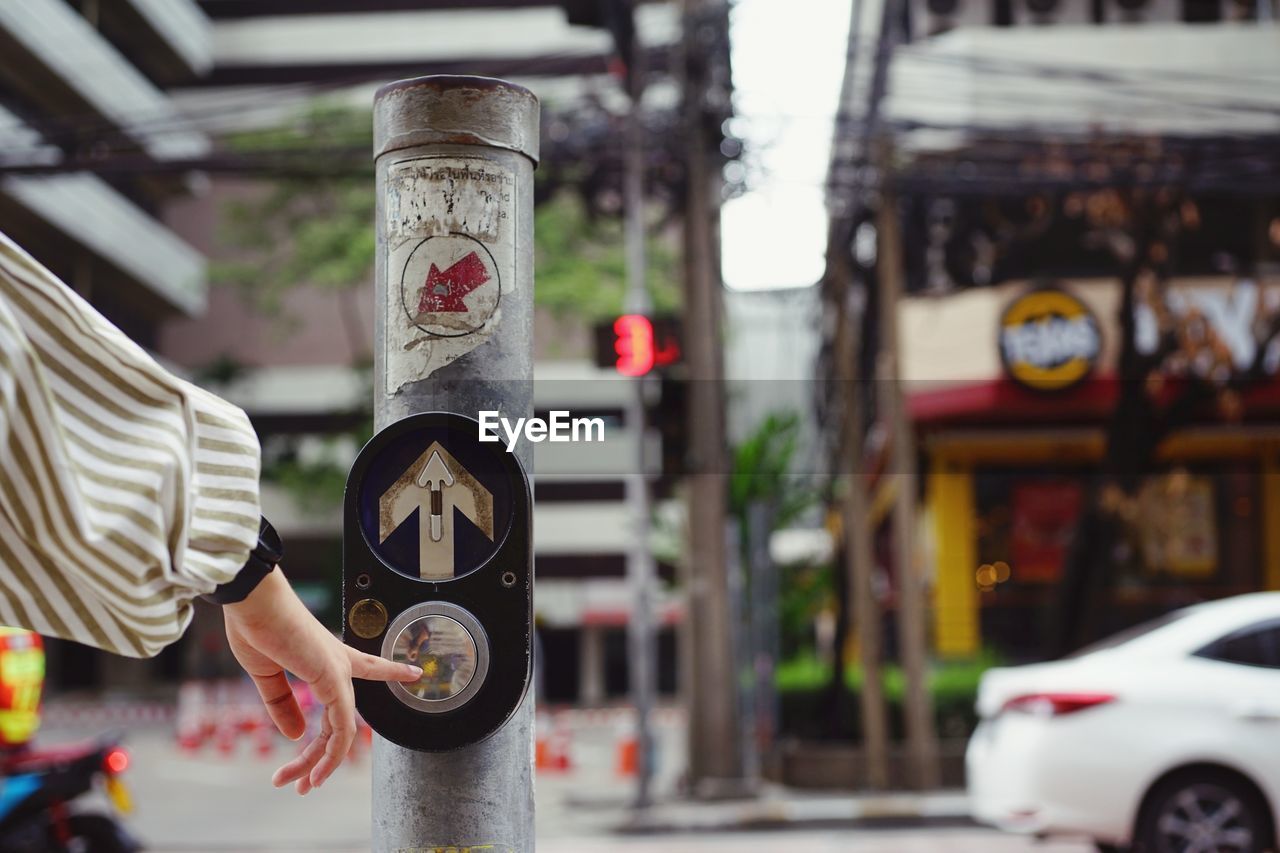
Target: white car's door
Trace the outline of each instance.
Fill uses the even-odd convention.
[[[1225,712],[1229,729],[1224,732],[1223,745],[1235,752],[1242,766],[1250,767],[1274,806],[1280,802],[1280,619],[1270,619],[1254,623],[1230,633],[1200,650],[1196,656],[1204,661],[1201,670],[1206,677],[1198,687],[1210,693]]]

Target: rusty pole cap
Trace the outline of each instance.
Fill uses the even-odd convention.
[[[396,150],[428,144],[461,144],[489,146],[519,152],[537,164],[539,156],[539,100],[529,89],[498,79],[474,76],[433,75],[392,82],[380,88],[374,97],[374,159]]]

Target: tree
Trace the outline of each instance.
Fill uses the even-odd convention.
[[[767,502],[773,505],[776,529],[788,527],[817,503],[818,495],[808,481],[792,469],[800,443],[802,422],[796,412],[775,411],[764,417],[750,435],[732,449],[732,469],[729,493],[729,509],[742,528],[746,528],[748,508],[755,502]]]

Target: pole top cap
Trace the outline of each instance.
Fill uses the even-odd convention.
[[[374,96],[374,159],[396,150],[427,144],[460,144],[488,146],[519,152],[537,164],[539,157],[540,106],[537,97],[524,87],[498,79],[474,76],[434,75],[397,81],[382,86]]]

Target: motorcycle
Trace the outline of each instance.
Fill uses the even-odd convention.
[[[131,796],[121,776],[130,764],[129,754],[119,746],[119,738],[110,737],[86,744],[65,745],[45,750],[30,750],[0,758],[0,853],[137,853],[143,847],[129,835],[114,815],[72,809],[72,803],[101,784],[115,811],[122,816],[132,812]]]

